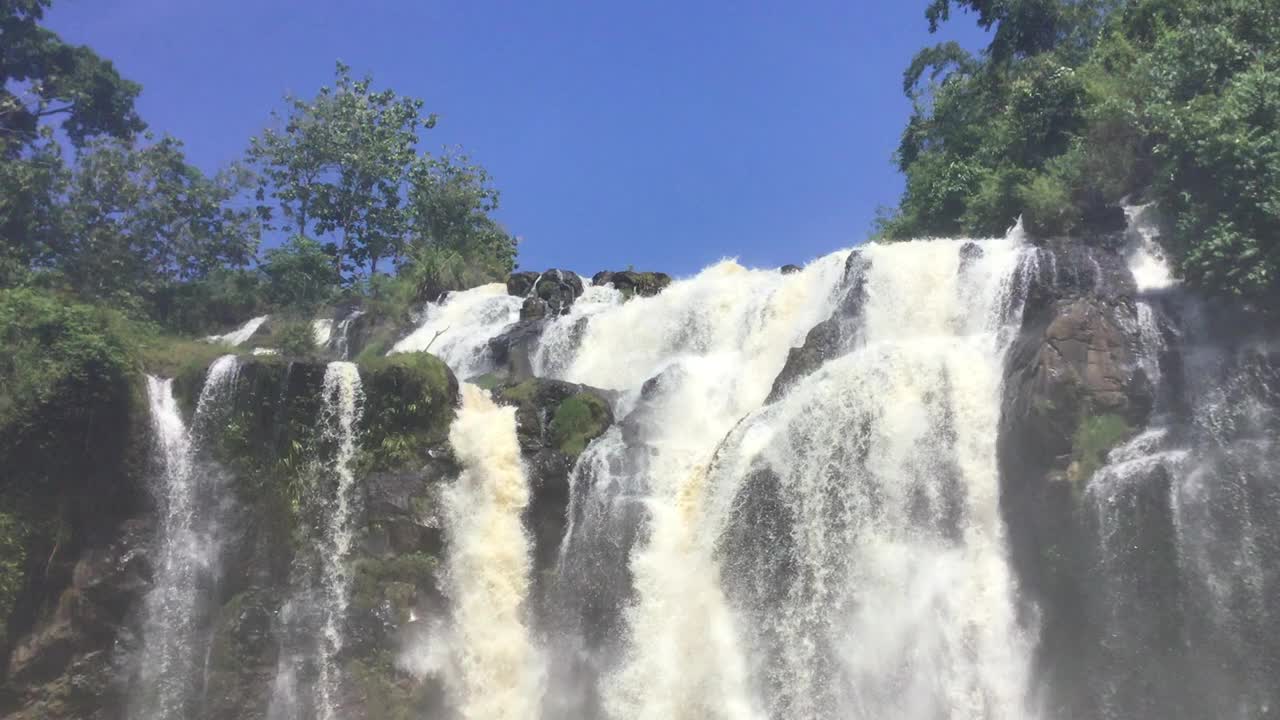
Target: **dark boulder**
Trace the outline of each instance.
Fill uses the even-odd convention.
[[[604,433],[614,421],[608,392],[590,387],[556,380],[532,379],[515,384],[508,384],[495,389],[494,396],[497,402],[515,407],[519,440],[529,475],[531,498],[522,518],[532,537],[535,568],[535,596],[545,599],[544,574],[553,569],[566,526],[570,495],[570,474],[577,458],[591,441]]]
[[[780,274],[787,275],[802,272],[803,268],[797,265],[791,264],[787,264],[780,267]]]
[[[580,278],[573,272],[564,270],[554,269],[545,272],[540,276],[533,290],[534,296],[546,304],[547,312],[553,316],[567,314],[575,300],[584,293],[584,286]]]
[[[528,271],[512,273],[508,278],[506,285],[508,294],[512,296],[521,298],[528,297],[531,293],[540,276],[539,273]]]
[[[592,285],[612,284],[614,288],[628,298],[633,296],[650,297],[658,294],[672,282],[670,276],[664,273],[656,272],[639,272],[629,270],[625,271],[602,271],[595,274],[592,279]]]

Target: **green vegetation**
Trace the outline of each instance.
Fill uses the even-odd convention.
[[[580,392],[567,398],[560,403],[552,417],[549,427],[551,440],[557,448],[571,457],[575,458],[583,452],[589,442],[603,433],[611,421],[610,411],[606,403],[593,393]]]
[[[899,207],[880,220],[883,237],[1002,234],[1021,213],[1028,231],[1039,235],[1082,234],[1115,224],[1117,206],[1124,198],[1157,200],[1167,220],[1165,238],[1184,278],[1205,290],[1266,302],[1280,292],[1280,6],[1271,0],[1208,2],[1183,0],[934,0],[926,13],[932,30],[948,19],[953,6],[976,13],[979,24],[992,32],[990,45],[978,57],[950,42],[921,51],[904,75],[904,89],[916,106],[895,157],[908,182]]]
[[[425,462],[431,449],[445,441],[458,399],[458,384],[452,373],[441,360],[427,353],[406,353],[363,360],[360,365],[366,399],[361,456],[357,459],[363,470],[395,469]]]
[[[1073,437],[1073,462],[1072,479],[1078,481],[1087,481],[1105,462],[1107,453],[1132,435],[1134,428],[1122,417],[1113,413],[1095,416],[1087,416],[1082,418]]]
[[[486,171],[455,150],[434,156],[418,151],[421,135],[435,125],[435,116],[422,114],[423,101],[374,87],[371,77],[357,78],[339,62],[334,84],[305,99],[288,97],[285,107],[249,145],[244,160],[210,176],[187,162],[181,140],[148,135],[133,106],[141,87],[120,77],[110,63],[86,48],[68,45],[40,24],[51,0],[21,0],[0,5],[0,179],[0,288],[27,287],[118,310],[132,320],[178,334],[208,334],[261,314],[309,317],[336,300],[371,306],[377,318],[401,322],[413,307],[446,291],[502,279],[514,266],[516,240],[491,217],[499,199]]]

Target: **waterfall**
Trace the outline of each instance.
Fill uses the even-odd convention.
[[[1091,680],[1101,717],[1168,716],[1182,718],[1218,717],[1247,720],[1274,716],[1280,709],[1280,615],[1271,607],[1280,579],[1273,559],[1280,550],[1280,537],[1269,520],[1280,512],[1275,480],[1280,470],[1280,447],[1273,441],[1280,426],[1280,386],[1266,352],[1234,325],[1240,320],[1218,312],[1178,286],[1162,254],[1148,208],[1131,209],[1130,268],[1136,280],[1141,366],[1160,384],[1150,421],[1131,440],[1112,450],[1086,487],[1099,582],[1089,601],[1089,616],[1106,638]]]
[[[301,501],[303,514],[309,521],[303,531],[309,535],[309,548],[295,555],[290,581],[293,590],[281,608],[278,626],[280,649],[267,716],[270,720],[342,720],[343,679],[340,656],[345,642],[351,580],[350,557],[358,528],[362,496],[353,465],[359,446],[359,432],[365,401],[359,370],[353,362],[336,361],[327,364],[323,379],[318,442],[309,472],[310,482]]]
[[[1031,638],[1016,623],[1013,585],[999,512],[995,447],[1004,351],[1021,317],[1013,278],[1032,255],[1014,238],[975,243],[934,241],[864,247],[866,300],[857,319],[857,340],[772,405],[762,406],[791,349],[832,313],[842,290],[847,253],[832,254],[795,274],[748,270],[725,261],[652,297],[620,303],[606,296],[551,323],[539,352],[542,369],[573,381],[621,391],[618,426],[591,445],[575,467],[568,530],[558,570],[557,604],[564,613],[553,637],[552,677],[543,717],[676,718],[1026,718],[1036,715],[1028,704]]]
[[[352,310],[347,316],[337,323],[332,338],[327,342],[340,360],[350,360],[350,328],[356,320],[365,314],[363,310]]]
[[[198,648],[197,626],[206,593],[217,573],[219,542],[216,512],[216,476],[196,460],[196,437],[215,411],[221,408],[235,382],[239,366],[235,356],[224,356],[211,365],[197,407],[194,433],[187,429],[173,393],[173,380],[147,376],[147,387],[154,454],[155,480],[151,488],[157,504],[158,524],[154,587],[146,597],[140,670],[131,704],[136,717],[146,720],[174,720],[187,717],[197,681],[197,659],[205,654]]]
[[[324,550],[321,560],[321,589],[322,617],[318,689],[318,717],[322,720],[333,720],[338,717],[336,706],[341,680],[336,656],[341,651],[351,578],[347,563],[355,532],[355,512],[358,494],[352,464],[357,448],[356,428],[361,419],[364,398],[358,368],[352,363],[339,361],[328,364],[324,378],[321,422],[323,438],[335,447],[331,466],[337,482],[324,522],[323,542]]]
[[[396,353],[428,350],[443,360],[462,380],[473,378],[490,370],[488,350],[489,341],[500,334],[503,329],[519,320],[522,299],[509,295],[503,283],[493,283],[468,290],[449,293],[442,302],[427,304],[421,322],[413,332],[395,344],[391,352]]]
[[[464,470],[445,496],[446,516],[452,539],[448,551],[447,583],[452,600],[457,672],[451,689],[463,717],[469,720],[532,720],[537,717],[542,685],[538,655],[527,628],[525,603],[529,592],[530,548],[520,517],[530,498],[517,440],[514,408],[498,407],[484,390],[469,384],[462,386],[462,406],[450,430],[449,440]]]
[[[269,317],[265,315],[252,318],[235,330],[221,335],[211,335],[204,338],[206,342],[216,343],[234,347],[241,345],[252,337]]]

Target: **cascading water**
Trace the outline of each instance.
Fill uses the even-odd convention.
[[[452,540],[448,552],[447,585],[452,607],[454,665],[450,688],[462,717],[471,720],[531,720],[537,717],[542,690],[541,662],[529,632],[526,605],[530,584],[530,547],[520,516],[530,498],[516,434],[515,409],[497,406],[484,390],[470,384],[462,386],[462,406],[450,430],[449,440],[464,470],[445,496],[446,517]]]
[[[196,440],[213,414],[220,410],[234,385],[239,365],[235,356],[225,356],[212,363],[197,406],[194,432],[187,429],[173,393],[173,380],[146,377],[155,455],[156,479],[153,488],[159,515],[154,587],[147,597],[140,670],[131,704],[134,716],[142,720],[173,720],[189,717],[198,681],[199,638],[196,631],[206,592],[216,579],[219,545],[216,488],[217,477],[209,468],[197,462]]]
[[[995,445],[1003,351],[1019,318],[1012,282],[1019,264],[1034,257],[1012,239],[971,244],[948,240],[869,247],[862,250],[867,298],[856,343],[774,404],[760,410],[792,346],[832,313],[842,288],[845,252],[820,259],[797,275],[747,270],[726,261],[653,297],[620,302],[607,294],[550,324],[534,362],[544,373],[623,392],[617,410],[622,422],[587,449],[574,471],[568,531],[553,592],[561,617],[551,632],[551,681],[542,717],[615,718],[1026,718],[1034,714],[1027,704],[1031,641],[1015,622],[1013,592],[998,511]]]
[[[221,335],[212,335],[205,338],[205,342],[217,343],[233,347],[241,345],[247,341],[256,333],[269,317],[265,315],[252,318],[237,329]]]
[[[1003,240],[971,245],[968,259],[961,241],[916,242],[866,248],[866,296],[857,346],[800,383],[781,400],[741,422],[721,449],[709,475],[699,532],[702,555],[714,553],[754,677],[755,696],[738,702],[762,710],[761,716],[795,718],[1028,718],[1036,714],[1028,705],[1031,640],[1019,629],[999,512],[995,445],[1003,358],[1016,299],[1012,284],[1018,266],[1030,257],[1015,241]]]
[[[347,563],[355,532],[355,513],[358,495],[352,463],[357,449],[357,426],[362,416],[364,399],[358,368],[352,363],[339,361],[328,364],[323,389],[324,403],[321,419],[324,436],[335,447],[332,468],[337,480],[331,505],[327,514],[324,536],[325,549],[321,566],[322,640],[319,660],[318,701],[318,717],[322,720],[334,720],[340,680],[337,656],[343,645],[343,630],[349,594],[350,574]]]
[[[1152,418],[1131,440],[1110,452],[1106,465],[1095,473],[1085,489],[1092,517],[1099,584],[1090,601],[1090,620],[1102,629],[1104,640],[1091,682],[1100,716],[1110,719],[1155,716],[1182,718],[1220,717],[1244,720],[1275,717],[1280,708],[1280,618],[1270,606],[1280,575],[1271,559],[1280,554],[1280,538],[1271,519],[1280,515],[1280,494],[1274,481],[1280,471],[1280,447],[1273,441],[1280,428],[1280,393],[1273,349],[1258,345],[1238,322],[1179,289],[1155,242],[1155,225],[1142,208],[1132,211],[1130,267],[1137,282],[1142,366],[1158,385]]]
[[[441,303],[431,303],[426,306],[420,326],[393,346],[392,353],[428,351],[444,360],[461,379],[470,379],[491,370],[488,343],[506,327],[518,321],[523,299],[509,295],[504,284],[494,283],[459,292],[451,292]]]
[[[267,717],[273,720],[298,720],[302,718],[340,720],[343,680],[339,657],[344,645],[351,579],[349,560],[357,530],[361,493],[357,485],[353,464],[358,449],[359,429],[363,414],[364,395],[357,365],[339,361],[327,364],[323,381],[318,454],[312,470],[312,482],[303,499],[304,511],[313,520],[311,550],[296,557],[292,581],[295,591],[281,609],[281,651]],[[310,688],[315,692],[300,698],[300,691]]]

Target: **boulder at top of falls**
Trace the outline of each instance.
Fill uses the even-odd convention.
[[[540,276],[538,272],[524,271],[522,272],[513,272],[508,278],[506,284],[508,294],[515,297],[528,297],[532,291]]]
[[[574,301],[584,293],[584,286],[577,274],[566,270],[552,269],[545,272],[540,276],[533,290],[533,295],[542,300],[546,303],[549,314],[554,315],[560,315],[567,314]]]
[[[524,298],[536,298],[546,304],[546,314],[555,315],[567,314],[574,301],[583,294],[585,288],[580,277],[571,271],[559,269],[550,269],[540,274],[533,272],[524,272],[512,273],[507,280],[507,290],[509,295]],[[535,317],[540,308],[526,304],[526,311],[530,313],[529,317]]]
[[[637,295],[644,297],[656,296],[672,282],[669,275],[659,272],[640,272],[629,270],[623,271],[602,271],[595,274],[592,279],[593,285],[611,284],[626,297]]]
[[[780,274],[786,275],[798,273],[802,271],[802,268],[800,266],[793,264],[787,264],[780,267]]]

